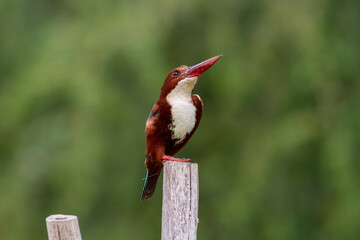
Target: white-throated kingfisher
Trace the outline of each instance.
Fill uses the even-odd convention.
[[[162,87],[159,99],[153,107],[146,124],[145,132],[147,145],[145,164],[147,171],[146,177],[142,193],[141,200],[150,199],[155,190],[157,181],[163,166],[163,162],[168,161],[175,161],[188,162],[192,160],[188,159],[181,159],[172,157],[182,149],[189,140],[197,128],[201,119],[203,110],[203,103],[199,96],[192,94],[193,89],[199,77],[219,59],[223,55],[220,55],[209,59],[191,67],[184,65],[178,67],[174,69],[168,74]]]

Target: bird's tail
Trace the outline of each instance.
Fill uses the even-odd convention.
[[[147,172],[145,181],[142,193],[141,200],[142,201],[151,198],[156,188],[156,186],[160,172],[158,173],[151,173],[147,168]]]

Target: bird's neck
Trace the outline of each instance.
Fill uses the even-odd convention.
[[[179,101],[187,101],[191,100],[191,94],[194,87],[196,83],[197,79],[197,77],[192,77],[194,78],[190,78],[184,79],[177,84],[174,89],[172,89],[168,95],[167,94],[166,98],[168,102]]]

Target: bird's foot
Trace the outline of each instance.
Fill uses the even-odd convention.
[[[163,160],[163,164],[164,163],[167,161],[171,161],[184,162],[192,162],[190,163],[194,162],[190,159],[186,159],[182,158],[184,159],[176,158],[171,156],[165,155],[162,160]]]

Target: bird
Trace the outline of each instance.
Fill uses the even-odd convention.
[[[200,76],[216,62],[217,62],[222,55],[218,55],[193,66],[182,65],[170,71],[165,80],[161,89],[160,96],[158,100],[153,107],[146,122],[145,128],[146,142],[146,151],[145,164],[147,171],[141,197],[141,201],[151,198],[154,193],[159,176],[163,167],[164,162],[169,161],[190,162],[190,159],[182,159],[174,157],[187,143],[198,127],[203,113],[203,104],[200,96],[196,94],[192,94],[193,89]]]

